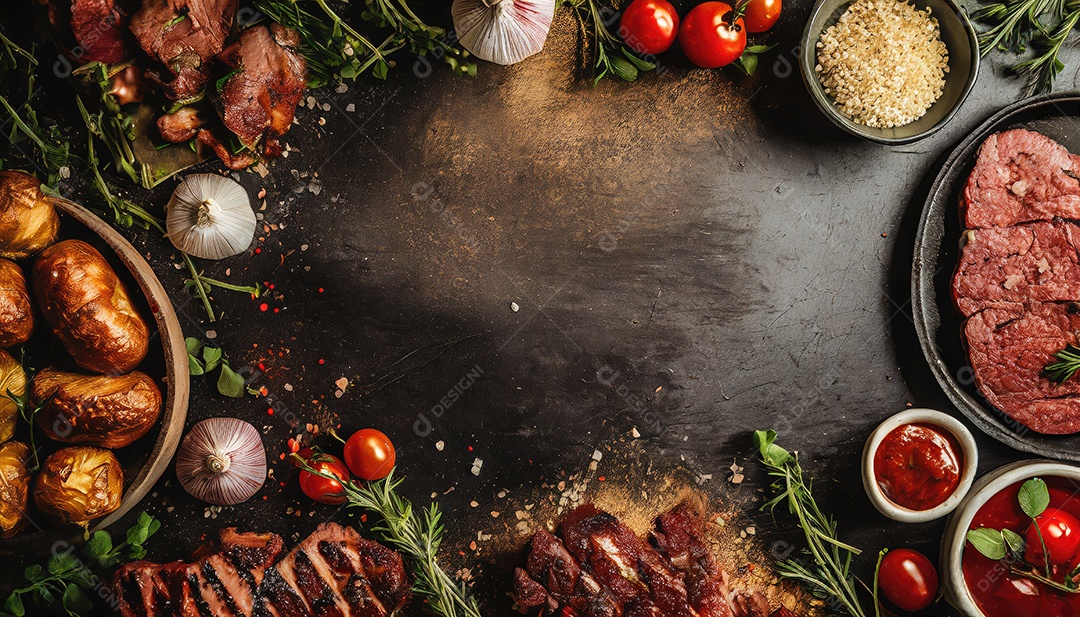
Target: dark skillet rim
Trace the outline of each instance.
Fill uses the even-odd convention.
[[[948,195],[940,195],[943,185],[950,180],[962,182],[958,177],[965,165],[973,160],[979,146],[993,132],[1008,128],[1010,118],[1046,106],[1052,108],[1061,103],[1080,104],[1080,90],[1038,96],[1017,102],[997,112],[969,133],[952,151],[937,174],[924,204],[914,245],[911,286],[913,319],[922,351],[935,378],[955,407],[982,431],[998,441],[1018,450],[1035,454],[1080,462],[1080,449],[1071,449],[1053,446],[1053,440],[1070,436],[1047,435],[1030,431],[1020,434],[1007,428],[1000,419],[1004,414],[987,406],[974,397],[957,382],[934,342],[936,333],[933,329],[940,326],[941,315],[934,280],[935,272],[926,273],[922,266],[926,251],[931,250],[939,254],[942,244],[927,246],[927,228],[936,203],[945,199],[940,215],[934,221],[944,225],[945,208],[955,203],[957,195],[955,187]],[[1045,117],[1066,116],[1061,110],[1051,111]],[[936,318],[939,322],[935,327],[930,318]],[[941,242],[949,242],[950,238],[943,238]],[[928,314],[927,308],[932,307],[932,313]],[[955,332],[958,341],[961,333]],[[938,263],[936,254],[933,263]]]

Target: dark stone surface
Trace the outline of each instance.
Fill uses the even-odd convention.
[[[184,289],[176,252],[154,232],[129,232],[171,290],[188,335],[214,338],[237,366],[255,367],[270,399],[222,399],[209,381],[194,377],[190,420],[235,414],[261,427],[272,458],[308,423],[341,426],[342,433],[377,425],[397,443],[404,493],[420,505],[439,492],[448,530],[448,564],[472,569],[491,616],[509,613],[507,565],[515,560],[515,510],[559,492],[546,486],[580,471],[593,478],[587,495],[610,502],[618,491],[677,477],[719,505],[735,503],[760,524],[759,542],[798,537],[757,512],[763,478],[752,459],[751,430],[776,426],[782,445],[801,451],[826,505],[839,518],[844,538],[866,549],[863,571],[881,546],[914,545],[934,556],[943,524],[901,525],[876,514],[861,490],[858,464],[863,440],[878,422],[909,404],[950,409],[922,360],[908,308],[912,242],[924,194],[945,152],[982,119],[1019,96],[1020,83],[1003,79],[997,62],[986,63],[973,94],[949,128],[922,143],[890,149],[840,134],[815,111],[794,69],[793,53],[809,3],[787,6],[756,78],[742,78],[733,71],[688,70],[677,51],[662,59],[664,73],[631,85],[576,76],[575,26],[562,10],[544,53],[513,68],[482,65],[476,79],[455,78],[440,66],[427,78],[416,78],[406,57],[387,82],[364,79],[338,94],[330,88],[312,93],[321,109],[302,109],[286,141],[296,150],[269,165],[270,176],[240,175],[252,194],[267,189],[263,222],[279,226],[261,234],[251,253],[205,266],[207,274],[237,283],[271,282],[273,293],[260,301],[224,291],[213,298],[224,318],[212,325]],[[224,524],[279,532],[292,543],[335,513],[330,506],[312,507],[293,483],[293,469],[274,458],[274,477],[252,502],[223,510],[213,519],[167,475],[145,506],[165,523],[151,545],[151,559],[182,558]],[[1022,456],[980,436],[982,471]],[[726,481],[732,461],[747,466],[748,482],[735,488]],[[132,194],[160,208],[175,183],[170,180],[151,197]],[[479,532],[495,535],[476,554],[469,546]],[[420,413],[430,420],[430,435],[414,431]],[[594,449],[605,453],[594,473],[586,469]],[[1076,83],[1071,63],[1059,88]],[[484,461],[478,477],[470,472],[476,458]],[[350,381],[338,398],[336,379]],[[711,474],[700,486],[687,479]]]

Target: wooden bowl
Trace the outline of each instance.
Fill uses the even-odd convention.
[[[82,206],[66,199],[49,197],[61,217],[60,240],[74,238],[88,242],[100,251],[116,272],[142,316],[152,315],[150,352],[138,368],[155,379],[163,393],[163,409],[159,421],[151,431],[131,445],[113,451],[125,470],[125,488],[120,508],[104,517],[90,522],[90,532],[105,529],[123,517],[142,501],[169,467],[182,437],[189,400],[189,375],[185,342],[177,316],[164,288],[146,261],[132,245],[110,225]],[[31,505],[31,524],[10,539],[0,539],[0,552],[43,552],[57,540],[74,541],[82,536],[83,530],[77,526],[52,524]],[[38,370],[54,363],[58,368],[82,372],[61,349],[42,318],[32,338],[25,346],[31,365]],[[38,432],[36,445],[43,450],[42,457],[65,445],[53,442]],[[19,430],[26,431],[25,423]]]

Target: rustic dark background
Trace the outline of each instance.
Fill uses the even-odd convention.
[[[177,253],[154,232],[124,232],[150,260],[172,296],[186,333],[222,346],[236,366],[254,369],[269,398],[224,399],[204,378],[194,378],[189,422],[217,415],[239,415],[263,429],[275,476],[250,503],[213,512],[181,491],[171,470],[143,506],[165,523],[150,545],[153,560],[181,558],[225,524],[278,532],[294,542],[336,512],[305,500],[278,454],[309,424],[349,431],[375,425],[395,439],[404,493],[421,506],[435,493],[446,514],[448,567],[474,577],[490,615],[509,614],[508,573],[527,530],[557,519],[558,482],[588,482],[583,497],[644,520],[689,488],[758,531],[744,542],[768,551],[774,542],[799,537],[758,512],[764,484],[749,441],[753,429],[777,427],[782,445],[799,450],[827,508],[838,515],[844,538],[866,549],[864,571],[879,547],[915,546],[935,556],[943,523],[901,526],[875,513],[861,489],[858,464],[863,441],[879,421],[911,404],[950,410],[922,360],[909,310],[911,247],[923,197],[944,153],[988,115],[1020,97],[1020,83],[1003,75],[1003,59],[992,54],[964,108],[944,131],[920,143],[889,148],[856,140],[834,129],[813,107],[795,67],[798,39],[810,2],[787,5],[776,29],[758,40],[775,44],[752,79],[731,70],[693,70],[676,50],[661,57],[661,71],[632,84],[606,80],[595,87],[583,72],[575,22],[560,8],[545,52],[511,68],[482,64],[475,79],[455,77],[440,63],[429,72],[405,55],[386,82],[368,78],[312,92],[288,138],[289,156],[269,163],[269,174],[236,176],[259,199],[260,233],[248,254],[204,266],[208,274],[234,283],[272,283],[270,295],[256,300],[226,291],[213,298],[223,317],[213,324],[185,291]],[[1022,455],[980,438],[982,471]],[[175,180],[150,193],[126,191],[149,208],[162,208]],[[428,2],[431,21],[449,26],[449,7]],[[1060,90],[1076,86],[1076,62],[1060,78]],[[3,580],[18,576],[17,559],[3,558]],[[746,467],[746,483],[730,483],[732,463]],[[55,121],[78,123],[62,105]],[[41,48],[43,64],[55,60],[55,49]],[[47,84],[62,100],[67,84]],[[595,450],[604,456],[591,471]]]

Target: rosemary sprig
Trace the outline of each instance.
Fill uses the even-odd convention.
[[[1069,379],[1073,377],[1080,368],[1080,349],[1070,343],[1063,349],[1059,351],[1054,355],[1058,360],[1049,364],[1044,368],[1044,373],[1048,379],[1060,385]]]
[[[784,577],[803,582],[817,595],[835,600],[846,612],[855,617],[867,617],[857,592],[856,581],[850,570],[853,556],[861,554],[860,550],[839,540],[835,520],[821,512],[812,492],[812,482],[805,477],[797,456],[775,444],[776,434],[774,430],[762,431],[754,432],[754,441],[771,476],[779,478],[772,487],[780,493],[763,506],[763,510],[774,511],[777,506],[784,504],[797,518],[806,540],[806,548],[814,562],[811,567],[795,559],[786,559],[776,565],[777,572]]]
[[[400,551],[413,567],[415,592],[426,599],[428,608],[432,613],[441,617],[481,617],[476,599],[470,596],[464,583],[455,581],[439,564],[437,556],[444,534],[440,510],[435,502],[418,513],[414,512],[411,502],[396,492],[404,478],[394,479],[393,470],[386,478],[363,485],[353,481],[341,482],[347,498],[347,506],[360,508],[378,515],[382,522],[373,529],[384,541]],[[294,454],[290,458],[304,471],[337,481],[337,477],[315,470],[300,455]]]
[[[599,83],[602,78],[610,74],[629,82],[635,81],[641,72],[647,72],[655,69],[656,65],[635,56],[622,40],[613,34],[608,27],[612,13],[601,8],[597,0],[563,0],[564,5],[572,8],[581,29],[582,37],[592,45],[595,62],[594,68],[598,71],[594,80],[594,85]]]
[[[444,28],[428,25],[413,12],[406,0],[365,0],[367,8],[362,15],[365,20],[381,28],[389,28],[394,34],[394,44],[397,48],[408,47],[411,52],[421,56],[431,53],[445,61],[457,75],[475,76],[477,68],[475,62],[471,61],[469,53],[456,45],[456,35],[447,33]]]
[[[1025,95],[1051,91],[1057,75],[1065,65],[1057,58],[1070,33],[1080,21],[1080,0],[1002,0],[987,3],[972,13],[973,19],[989,25],[977,36],[981,55],[985,56],[992,48],[1016,54],[1024,53],[1029,46],[1037,50],[1034,57],[1014,64],[1011,70],[1025,79]]]

